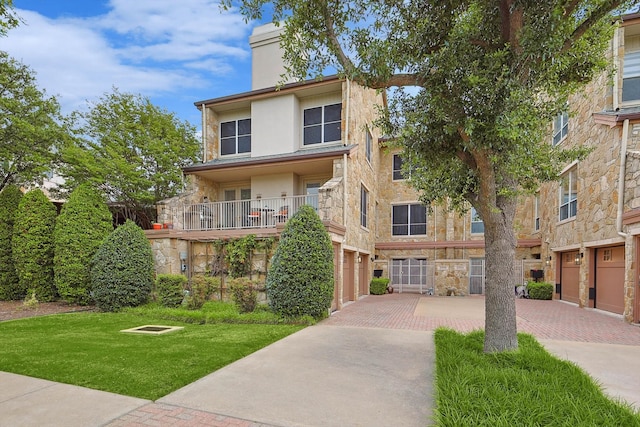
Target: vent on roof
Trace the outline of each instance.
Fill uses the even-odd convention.
[[[149,325],[141,326],[129,329],[121,330],[120,332],[134,333],[149,334],[157,335],[171,332],[184,329],[183,327],[175,326],[150,325]]]

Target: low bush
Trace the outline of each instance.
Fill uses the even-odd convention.
[[[187,281],[186,276],[178,274],[159,274],[156,278],[156,296],[159,303],[165,307],[177,307],[181,305],[185,296],[184,292]]]
[[[246,278],[237,278],[229,280],[229,288],[233,300],[237,308],[240,313],[249,313],[254,311],[257,305],[257,287],[255,283]]]
[[[192,310],[201,309],[205,302],[209,300],[214,293],[220,288],[220,278],[210,276],[198,275],[191,278],[188,288],[189,292],[185,302],[186,307]]]
[[[370,283],[370,294],[375,295],[382,295],[386,293],[387,289],[390,279],[388,278],[373,278]]]
[[[528,294],[530,299],[547,300],[551,300],[553,293],[553,284],[546,282],[527,282],[527,288]]]

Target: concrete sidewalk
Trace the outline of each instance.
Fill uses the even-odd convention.
[[[65,426],[72,427],[101,426],[142,406],[150,401],[105,392],[18,375],[4,372],[0,372],[0,426],[4,427]]]
[[[432,390],[434,357],[432,332],[426,332],[325,326],[321,324],[303,330],[271,345],[161,399],[159,403],[191,408],[278,426],[428,426],[433,406]]]

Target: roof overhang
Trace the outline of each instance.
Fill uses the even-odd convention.
[[[214,161],[207,163],[194,165],[183,168],[183,173],[196,175],[215,182],[232,182],[245,180],[251,177],[284,173],[293,173],[297,175],[322,174],[333,175],[333,160],[340,158],[344,155],[350,155],[358,145],[332,147],[328,150],[303,152],[303,150],[295,153],[281,155],[250,158],[238,158],[225,161]]]

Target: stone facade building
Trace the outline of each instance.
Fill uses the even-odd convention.
[[[194,274],[213,272],[216,259],[215,242],[251,234],[276,241],[288,217],[303,203],[314,206],[330,233],[335,254],[335,310],[369,292],[369,280],[378,275],[390,278],[394,289],[440,295],[484,293],[484,250],[483,225],[472,209],[462,216],[439,206],[428,213],[402,175],[400,153],[387,145],[374,125],[379,107],[385,108],[385,95],[334,76],[302,83],[282,82],[283,65],[278,44],[280,28],[269,25],[256,28],[250,40],[253,52],[252,91],[194,103],[202,111],[203,162],[183,169],[190,185],[187,192],[158,206],[158,216],[167,228],[147,232],[154,248],[158,272]],[[640,15],[626,15],[612,41],[611,59],[616,67],[614,78],[606,74],[592,82],[585,93],[573,97],[566,113],[555,119],[548,144],[589,146],[592,150],[587,159],[566,165],[561,181],[543,184],[536,195],[520,200],[516,222],[518,241],[515,264],[520,282],[540,278],[555,284],[556,298],[622,315],[629,321],[640,321],[637,264],[640,254]],[[261,279],[267,270],[270,253],[256,253],[254,274]]]

